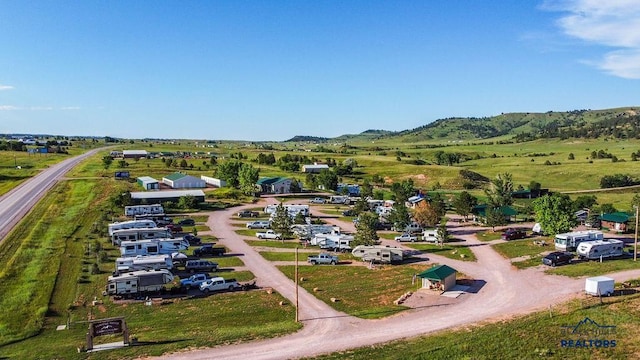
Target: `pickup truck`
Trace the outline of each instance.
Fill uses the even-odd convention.
[[[200,273],[192,275],[188,278],[180,280],[180,286],[187,289],[188,290],[192,288],[199,288],[202,283],[209,279],[208,275],[203,273]]]
[[[325,203],[325,199],[320,197],[316,197],[316,198],[310,200],[309,202],[313,204],[323,204]]]
[[[194,256],[199,256],[199,257],[207,255],[210,256],[223,256],[226,251],[227,250],[223,247],[213,247],[214,244],[205,244],[200,247],[194,250],[193,253]]]
[[[403,234],[394,238],[396,242],[416,242],[417,240],[417,236],[409,234],[410,233],[403,233]]]
[[[259,239],[274,239],[281,240],[282,238],[282,234],[276,233],[276,232],[272,230],[269,230],[265,232],[260,232],[256,233],[256,235],[258,238]]]
[[[225,280],[224,278],[220,277],[214,277],[203,282],[200,286],[200,290],[204,292],[204,293],[208,293],[212,291],[220,291],[225,290],[232,291],[240,288],[241,287],[235,279],[229,279]]]
[[[327,253],[321,253],[321,254],[309,256],[307,259],[307,262],[313,265],[320,264],[327,264],[336,265],[338,262],[338,257]]]

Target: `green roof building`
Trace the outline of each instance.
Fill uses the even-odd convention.
[[[417,277],[422,278],[422,288],[444,291],[446,291],[452,288],[456,285],[456,270],[446,265],[437,265],[417,275]]]

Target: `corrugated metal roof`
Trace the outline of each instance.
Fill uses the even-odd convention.
[[[433,280],[443,281],[452,274],[456,273],[456,270],[446,265],[439,265],[431,268],[417,275],[418,277]]]
[[[187,196],[204,197],[205,193],[201,190],[172,190],[168,191],[164,191],[144,192],[131,192],[131,199],[159,199],[177,197]]]
[[[624,212],[614,212],[616,213],[611,213],[603,214],[598,218],[603,221],[607,221],[617,223],[624,223],[628,221],[630,217],[630,215]]]
[[[289,178],[283,177],[272,177],[268,178],[262,178],[258,180],[257,184],[260,185],[270,185],[283,181],[287,180]]]
[[[164,177],[164,179],[171,180],[171,181],[175,181],[184,177],[188,175],[184,174],[183,174],[179,172],[174,172],[176,173],[173,173]]]

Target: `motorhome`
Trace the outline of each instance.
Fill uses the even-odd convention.
[[[170,254],[185,250],[189,247],[188,241],[183,239],[145,239],[147,240],[129,241],[123,241],[120,245],[120,252],[123,257],[142,255],[151,255]]]
[[[299,213],[302,213],[303,216],[309,216],[310,212],[309,209],[309,205],[299,204],[284,204],[283,206],[290,216],[295,216]],[[267,205],[264,209],[265,214],[275,214],[276,210],[279,205]]]
[[[596,259],[614,257],[623,255],[624,242],[616,239],[602,239],[604,240],[586,241],[581,242],[577,247],[576,252],[579,258],[592,260]]]
[[[125,216],[132,217],[139,215],[164,215],[164,207],[160,204],[153,204],[151,205],[141,205],[125,206],[124,211],[125,209]]]
[[[173,275],[169,270],[163,269],[162,270],[140,271],[135,271],[127,273],[117,274],[108,277],[108,281],[106,289],[106,293],[109,295],[120,295],[124,296],[139,295],[150,292],[156,292],[164,290],[166,284],[171,283],[174,279]]]
[[[335,196],[330,196],[328,202],[332,204],[348,204],[349,202],[349,197],[347,196],[341,195],[337,195]]]
[[[167,238],[173,237],[171,231],[166,228],[137,228],[135,229],[130,229],[114,230],[111,236],[112,245],[119,246],[122,241],[134,241],[146,239]]]
[[[359,258],[366,262],[371,262],[387,264],[403,262],[405,255],[403,250],[399,248],[385,246],[371,245],[372,246],[364,245],[358,245],[352,251],[352,255]]]
[[[601,240],[605,237],[601,231],[593,230],[588,230],[586,231],[581,231],[558,234],[555,237],[554,243],[557,250],[566,251],[575,251],[578,245],[584,241]]]
[[[154,270],[165,269],[169,270],[173,269],[173,262],[171,256],[166,254],[161,255],[140,256],[130,257],[121,257],[116,259],[116,271],[120,273],[143,270]]]
[[[151,220],[133,220],[129,221],[119,222],[108,224],[108,233],[110,237],[113,235],[113,231],[118,230],[128,229],[143,228],[156,228],[157,224]]]

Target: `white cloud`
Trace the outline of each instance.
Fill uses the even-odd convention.
[[[0,111],[5,111],[20,110],[20,108],[15,106],[9,105],[0,105]]]
[[[36,111],[45,111],[54,110],[54,108],[53,107],[45,106],[33,106],[29,108],[29,110]]]
[[[14,89],[14,87],[9,85],[4,85],[0,84],[0,91],[6,90],[10,90]]]
[[[640,0],[566,0],[564,1],[547,1],[542,5],[543,9],[568,13],[561,17],[558,21],[558,25],[565,34],[592,44],[610,47],[615,49],[603,55],[601,60],[588,62],[606,72],[619,77],[633,79],[640,79],[640,27]]]

